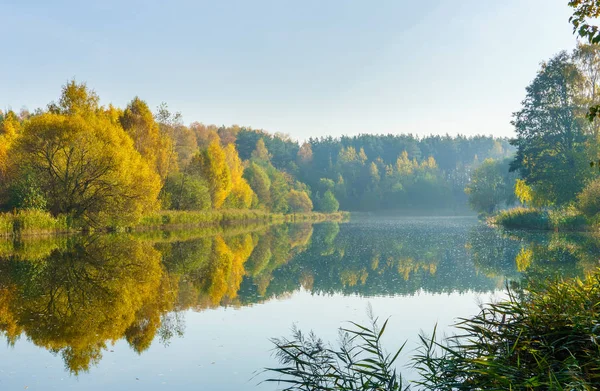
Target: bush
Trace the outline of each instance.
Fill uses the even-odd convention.
[[[493,223],[511,229],[555,230],[560,231],[582,231],[588,229],[588,223],[586,218],[577,209],[570,207],[556,210],[545,210],[529,208],[516,208],[500,212],[490,220]]]
[[[299,212],[304,213],[310,212],[313,208],[313,204],[308,195],[305,191],[298,191],[292,189],[288,194],[288,203],[290,210],[290,212],[295,213]]]
[[[579,231],[586,230],[588,225],[587,220],[579,211],[572,207],[570,208],[562,209],[549,212],[549,216],[552,228],[556,230],[571,231]]]
[[[317,198],[317,203],[318,211],[325,213],[330,213],[337,212],[339,208],[339,202],[335,197],[332,191],[327,190],[322,197]]]
[[[495,216],[492,220],[493,223],[508,228],[533,229],[544,230],[551,229],[551,225],[548,212],[540,209],[524,208],[515,208],[508,210],[502,211]]]
[[[208,210],[211,206],[211,197],[207,182],[185,174],[177,173],[169,176],[166,181],[161,196],[163,198],[165,206],[171,209],[178,210]]]
[[[577,206],[580,211],[590,218],[594,218],[600,211],[600,179],[591,182],[587,185],[577,197]]]

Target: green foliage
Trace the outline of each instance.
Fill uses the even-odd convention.
[[[8,206],[12,208],[46,210],[47,206],[47,201],[38,182],[31,173],[24,172],[22,175],[14,180],[9,188],[10,198]]]
[[[581,190],[589,173],[588,164],[589,159],[586,155],[586,123],[582,119],[583,108],[582,103],[585,81],[584,72],[579,68],[575,57],[562,52],[543,65],[535,79],[527,88],[527,95],[522,104],[522,109],[514,114],[513,124],[518,137],[510,142],[517,147],[517,154],[511,166],[512,171],[517,170],[528,185],[534,189],[535,193],[547,203],[561,205],[572,201]]]
[[[262,167],[255,163],[256,162],[251,162],[245,170],[243,175],[256,195],[258,196],[258,200],[260,204],[268,206],[271,202],[270,193],[271,182],[268,176]]]
[[[554,210],[550,210],[531,208],[515,208],[503,211],[494,216],[491,220],[493,223],[506,228],[517,229],[549,230],[572,231],[584,231],[589,229],[588,220],[578,211],[570,207]]]
[[[162,197],[167,201],[165,206],[169,209],[180,210],[205,210],[211,208],[211,199],[208,184],[200,178],[193,177],[182,173],[177,173],[171,175],[167,178],[162,190],[163,194]]]
[[[577,197],[577,206],[579,210],[583,213],[589,218],[595,218],[600,212],[600,179],[596,179],[588,184],[583,190]]]
[[[502,211],[493,217],[492,221],[496,224],[508,228],[532,229],[543,230],[551,229],[551,225],[547,211],[541,209],[525,208],[513,208],[513,209]]]
[[[299,212],[303,213],[309,212],[313,209],[313,205],[311,200],[307,193],[302,191],[298,191],[293,189],[288,193],[288,203],[290,212],[295,213]]]
[[[460,334],[441,341],[433,334],[431,338],[421,336],[422,346],[414,361],[422,379],[418,384],[429,390],[511,389],[516,390],[593,390],[600,380],[600,357],[597,341],[600,337],[598,326],[598,311],[597,304],[600,300],[600,279],[597,273],[582,280],[547,281],[539,284],[529,283],[526,291],[509,291],[509,299],[483,306],[479,314],[469,319],[463,319],[457,324]]]
[[[490,159],[486,159],[474,172],[470,182],[465,189],[465,191],[469,197],[469,203],[474,209],[480,213],[490,214],[502,206],[509,206],[515,202],[514,190],[516,175],[509,173],[509,159],[500,162]]]
[[[589,229],[588,221],[585,216],[581,214],[581,212],[572,207],[568,207],[549,211],[549,218],[552,229],[564,231],[584,231]]]
[[[277,213],[287,213],[289,208],[288,201],[288,194],[290,190],[290,187],[283,174],[272,166],[267,168],[267,173],[271,182],[269,199],[270,197],[270,210]]]
[[[336,212],[339,208],[339,203],[335,197],[332,191],[329,190],[324,193],[322,197],[317,197],[317,210],[321,212],[327,213],[331,213]]]
[[[267,368],[266,371],[280,377],[266,379],[265,382],[272,382],[285,385],[284,390],[299,391],[333,390],[338,391],[369,391],[373,390],[386,391],[396,391],[408,389],[403,387],[402,378],[396,371],[394,364],[403,346],[393,355],[386,353],[381,344],[381,338],[387,326],[387,320],[380,329],[377,323],[377,319],[371,318],[371,324],[368,328],[352,322],[352,328],[340,329],[340,346],[336,349],[330,348],[312,332],[306,336],[298,329],[293,328],[293,339],[272,339],[275,346],[276,356],[283,367],[277,368]]]

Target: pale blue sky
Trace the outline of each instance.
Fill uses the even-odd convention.
[[[84,81],[100,95],[103,104],[123,106],[137,94],[154,108],[164,100],[172,110],[182,112],[185,122],[246,125],[290,134],[294,138],[362,133],[473,134],[512,135],[511,113],[519,108],[527,84],[533,79],[541,61],[562,50],[571,50],[576,42],[568,22],[570,11],[566,0],[441,0],[416,1],[394,0],[268,0],[160,1],[154,0],[54,1],[0,0],[0,36],[3,40],[0,61],[0,108],[42,107],[58,97],[62,85],[71,78]]]

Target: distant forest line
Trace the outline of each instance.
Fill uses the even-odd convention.
[[[164,103],[153,112],[143,100],[136,97],[124,108],[100,105],[99,96],[84,84],[73,80],[64,85],[59,100],[33,112],[8,110],[0,113],[0,209],[5,211],[36,210],[67,218],[69,224],[82,227],[130,226],[156,210],[206,210],[257,209],[274,213],[334,212],[339,209],[353,211],[428,209],[464,209],[468,198],[464,192],[474,170],[487,159],[503,159],[515,153],[507,139],[488,136],[464,136],[364,135],[336,138],[328,137],[312,138],[302,143],[280,133],[273,134],[248,127],[207,125],[197,122],[185,125],[179,113],[172,113]]]

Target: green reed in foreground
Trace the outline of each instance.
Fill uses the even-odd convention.
[[[285,385],[285,390],[295,391],[332,390],[366,390],[389,391],[403,390],[402,379],[395,369],[395,361],[402,350],[402,346],[393,356],[384,351],[380,341],[387,325],[387,321],[379,329],[376,319],[371,316],[371,327],[368,328],[352,322],[353,328],[349,329],[340,329],[340,341],[339,348],[335,349],[326,344],[313,333],[306,335],[296,328],[293,329],[293,339],[273,339],[277,358],[284,367],[278,368],[269,368],[265,370],[279,376],[265,380]]]
[[[420,336],[421,344],[411,363],[420,374],[420,379],[412,385],[417,389],[430,390],[594,390],[600,383],[600,272],[586,278],[560,281],[550,280],[543,283],[527,283],[527,289],[509,290],[507,299],[497,303],[485,304],[475,317],[460,320],[455,326],[458,334],[445,338],[436,337],[435,328],[432,337]],[[385,383],[398,377],[391,367],[396,357],[380,354],[379,338],[385,327],[379,332],[356,325],[357,329],[349,332],[350,340],[363,339],[363,344],[352,345],[349,355],[343,343],[339,351],[329,350],[312,335],[308,341],[296,330],[294,341],[275,341],[278,358],[286,367],[268,370],[282,375],[281,381],[285,381],[292,385],[288,390],[397,390],[402,383]],[[367,359],[354,359],[367,354]],[[364,381],[376,378],[379,382]]]

